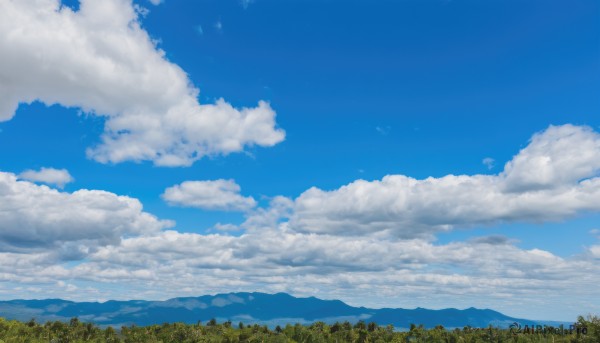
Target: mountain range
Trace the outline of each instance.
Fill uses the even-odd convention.
[[[59,299],[0,301],[0,317],[25,321],[33,318],[39,322],[54,320],[67,321],[76,316],[82,321],[92,322],[101,326],[118,326],[134,324],[140,326],[170,322],[196,323],[200,321],[204,323],[214,318],[219,322],[230,320],[234,323],[257,324],[272,326],[298,323],[305,324],[320,321],[328,323],[348,321],[352,323],[362,320],[366,322],[375,322],[380,325],[392,324],[397,329],[408,328],[412,323],[430,328],[439,325],[449,328],[469,326],[474,327],[486,327],[490,325],[505,328],[515,322],[524,325],[551,325],[556,326],[569,323],[528,320],[510,317],[494,310],[470,308],[461,310],[452,308],[435,310],[421,308],[411,309],[397,309],[391,308],[373,309],[362,307],[352,307],[339,300],[324,300],[313,297],[305,298],[294,297],[285,293],[269,294],[255,293],[235,293],[175,298],[164,301],[147,301],[141,300],[94,302],[76,302]]]

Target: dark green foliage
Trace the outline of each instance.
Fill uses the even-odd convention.
[[[212,320],[204,327],[200,322],[193,325],[178,323],[165,323],[161,325],[141,326],[124,326],[118,331],[111,327],[103,329],[91,323],[85,323],[76,318],[71,319],[68,323],[57,321],[40,324],[33,319],[27,322],[22,322],[0,318],[0,343],[36,343],[40,342],[63,343],[94,342],[125,343],[176,343],[208,342],[231,343],[235,342],[312,343],[330,343],[355,342],[374,343],[391,342],[464,343],[495,342],[526,343],[547,342],[564,343],[571,342],[596,343],[600,342],[600,317],[590,315],[586,318],[579,316],[576,326],[581,329],[572,333],[513,333],[509,331],[492,327],[484,328],[473,328],[468,326],[463,328],[450,330],[440,326],[428,330],[422,325],[410,325],[410,330],[405,332],[396,332],[391,325],[384,327],[373,322],[367,323],[360,321],[354,325],[348,322],[329,325],[323,322],[316,322],[308,326],[298,324],[282,327],[278,326],[273,330],[257,324],[247,325],[240,323],[236,327],[229,321],[222,323]]]

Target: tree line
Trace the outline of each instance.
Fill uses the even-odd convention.
[[[189,324],[179,323],[165,323],[161,325],[139,326],[122,326],[119,330],[109,326],[104,328],[91,323],[82,322],[74,317],[70,322],[50,321],[42,324],[32,320],[25,322],[0,318],[0,343],[35,343],[39,342],[52,343],[102,342],[113,343],[168,343],[217,342],[222,343],[245,342],[301,343],[384,342],[414,343],[427,342],[437,343],[522,342],[571,342],[600,343],[600,317],[590,315],[586,318],[579,316],[577,323],[577,327],[585,327],[586,334],[579,332],[556,332],[516,333],[510,330],[490,327],[482,329],[469,327],[449,329],[439,326],[427,330],[421,325],[411,324],[408,331],[396,331],[392,325],[382,326],[372,322],[368,323],[362,321],[352,324],[348,322],[329,324],[322,322],[316,322],[310,325],[290,324],[283,327],[279,326],[272,329],[264,325],[253,324],[248,326],[241,322],[235,325],[230,321],[219,323],[213,319],[206,323]]]

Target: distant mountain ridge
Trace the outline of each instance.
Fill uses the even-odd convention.
[[[391,324],[398,328],[408,328],[411,323],[422,324],[427,328],[439,325],[449,328],[469,326],[474,327],[486,327],[490,325],[501,327],[507,327],[515,321],[523,325],[561,324],[557,322],[547,322],[513,318],[493,310],[469,308],[464,310],[452,309],[432,310],[420,308],[414,309],[371,309],[363,307],[352,307],[339,300],[324,300],[313,297],[305,298],[297,298],[285,293],[270,294],[241,292],[235,293],[176,298],[163,301],[146,301],[142,300],[95,302],[76,302],[58,299],[0,301],[0,316],[10,319],[26,321],[34,318],[39,322],[58,320],[68,321],[72,317],[102,325],[111,325],[115,326],[136,324],[140,326],[170,322],[182,322],[191,324],[199,321],[206,322],[213,318],[220,322],[230,320],[235,323],[240,321],[246,324],[263,324],[271,326],[300,323],[306,324],[318,321],[329,323],[346,321],[355,322],[362,320],[383,325]]]

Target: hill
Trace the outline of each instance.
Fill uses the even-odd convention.
[[[505,328],[516,321],[522,325],[547,324],[543,322],[509,317],[499,312],[488,309],[451,309],[433,310],[421,308],[411,309],[371,309],[363,307],[352,307],[338,300],[324,300],[313,297],[305,298],[297,298],[285,293],[269,294],[255,293],[235,293],[176,298],[163,301],[146,301],[142,300],[95,302],[76,302],[58,299],[0,301],[0,317],[25,321],[34,318],[39,322],[50,320],[68,320],[73,317],[105,326],[115,326],[135,324],[140,326],[170,322],[196,323],[199,321],[206,322],[213,318],[220,322],[230,320],[235,323],[240,321],[249,324],[257,323],[272,326],[293,323],[307,324],[317,321],[329,323],[346,321],[355,322],[362,320],[383,325],[391,324],[398,328],[408,328],[411,323],[422,324],[429,329],[439,324],[449,328],[469,326],[474,327],[486,327],[490,325]]]

